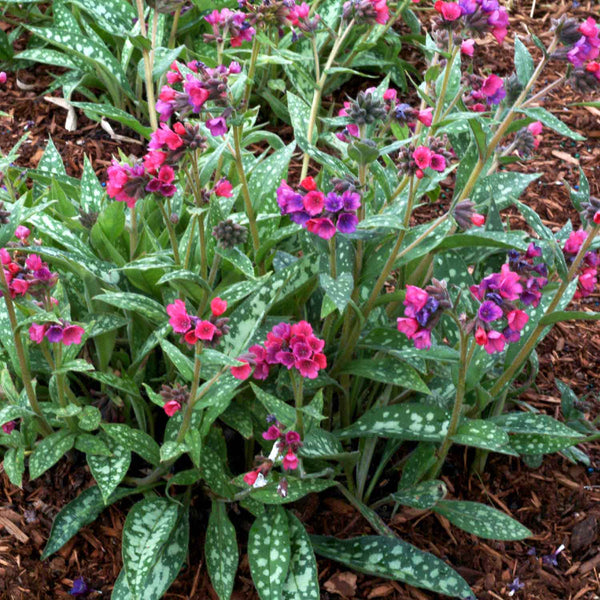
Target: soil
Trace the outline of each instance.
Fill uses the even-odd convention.
[[[399,537],[451,563],[469,583],[479,600],[503,600],[511,596],[509,586],[517,576],[524,586],[511,597],[523,600],[597,600],[600,595],[600,446],[587,446],[593,466],[574,465],[558,455],[547,456],[539,469],[528,468],[520,459],[493,455],[482,478],[468,473],[468,451],[453,450],[442,474],[452,497],[484,502],[512,515],[533,531],[533,538],[513,543],[482,540],[451,526],[445,519],[430,512],[404,508],[394,515],[380,512]],[[86,466],[77,455],[67,457],[40,479],[15,489],[0,472],[0,600],[68,599],[73,580],[81,575],[94,590],[88,598],[108,598],[121,566],[120,537],[128,507],[127,501],[111,506],[48,561],[39,561],[54,515],[92,481]],[[7,153],[26,131],[28,135],[17,163],[24,167],[36,167],[49,133],[63,157],[68,174],[78,177],[87,154],[101,179],[116,149],[139,155],[142,146],[113,138],[97,124],[79,113],[77,131],[64,130],[66,111],[43,98],[53,78],[46,67],[38,66],[18,73],[19,87],[13,74],[0,91],[0,108],[12,117],[0,119],[0,148]],[[542,142],[533,159],[518,165],[518,170],[543,173],[538,182],[529,186],[521,200],[536,210],[546,225],[557,231],[568,219],[579,223],[564,182],[577,185],[580,166],[588,177],[593,195],[600,195],[600,109],[570,106],[585,99],[566,87],[549,93],[544,106],[559,115],[571,128],[587,136],[586,142],[570,142],[545,129]],[[561,398],[555,383],[557,378],[571,385],[591,420],[600,412],[598,393],[600,386],[600,326],[591,322],[558,324],[538,349],[540,370],[533,387],[519,398],[558,418]],[[353,573],[333,561],[318,559],[323,599],[353,598],[359,600],[374,598],[432,600],[442,597],[395,582]],[[372,533],[368,524],[344,498],[333,495],[310,496],[293,507],[310,532],[348,537]],[[216,599],[203,564],[202,551],[207,514],[200,494],[192,504],[192,536],[188,560],[165,598],[169,600]],[[537,4],[534,20],[529,17],[530,5],[517,3],[511,17],[511,32],[526,37],[528,29],[547,42],[551,20],[566,12],[581,19],[594,14],[594,3]],[[233,600],[256,600],[244,548],[251,519],[243,511],[236,516],[242,554]],[[487,44],[474,58],[476,69],[506,75],[512,68],[511,39],[502,46]],[[595,308],[600,302],[597,293],[580,303]],[[518,215],[511,213],[511,226],[525,227]],[[115,126],[115,134],[134,137],[133,133]],[[434,213],[442,207],[429,206],[424,212]],[[554,562],[548,560],[563,545]]]

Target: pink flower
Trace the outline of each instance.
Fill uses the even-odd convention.
[[[155,174],[161,167],[164,163],[167,157],[166,153],[159,151],[153,150],[144,155],[144,168],[150,173]]]
[[[16,426],[16,422],[14,421],[10,421],[2,425],[2,429],[4,433],[8,435],[14,430]]]
[[[543,125],[540,121],[536,121],[528,125],[527,129],[535,136],[540,135],[543,129]]]
[[[431,127],[433,116],[433,107],[429,107],[425,109],[418,112],[417,120],[427,127]]]
[[[314,191],[317,190],[317,185],[313,177],[311,176],[304,178],[300,183],[300,187],[301,187],[308,192]]]
[[[297,469],[298,465],[298,459],[294,452],[290,449],[284,457],[283,460],[283,468],[286,470],[293,470]]]
[[[414,150],[413,154],[413,158],[415,162],[420,169],[425,169],[429,167],[431,163],[432,151],[428,147],[424,146],[419,146]]]
[[[30,229],[25,226],[20,225],[16,228],[15,233],[15,237],[23,241],[27,239],[31,233]]]
[[[470,217],[471,222],[476,226],[480,227],[484,225],[485,223],[485,216],[478,213],[473,213]]]
[[[11,263],[11,259],[10,255],[6,249],[7,248],[0,248],[0,263],[3,265],[7,265]]]
[[[6,72],[2,71],[0,73],[0,84],[5,84],[7,80],[7,76]]]
[[[299,445],[301,441],[301,439],[299,433],[295,431],[291,430],[286,433],[285,438],[285,443],[289,446]]]
[[[318,377],[319,365],[317,362],[311,359],[302,359],[296,361],[295,364],[296,367],[299,371],[302,376],[309,379],[315,379]]]
[[[319,214],[323,211],[325,197],[323,193],[319,191],[315,190],[313,191],[309,191],[303,198],[303,205],[306,211],[311,216],[315,216]]]
[[[252,372],[252,367],[247,360],[241,359],[237,359],[244,363],[243,365],[235,366],[230,367],[230,371],[233,377],[239,380],[245,380],[249,378]]]
[[[169,150],[174,151],[181,147],[184,143],[180,136],[172,130],[171,130],[167,124],[161,123],[160,128],[153,132],[148,147],[151,150],[156,150],[160,149],[164,146],[167,146]]]
[[[461,43],[461,53],[464,55],[471,57],[474,55],[474,47],[475,43],[473,39],[467,39]]]
[[[27,293],[29,287],[29,283],[22,279],[17,279],[11,280],[11,289],[15,294],[19,294],[23,296]]]
[[[414,335],[419,329],[419,323],[413,318],[401,317],[397,319],[397,327],[398,331],[404,333],[408,339],[412,339]]]
[[[594,38],[598,37],[599,30],[594,19],[592,17],[588,17],[580,26],[578,30],[584,36],[588,38]]]
[[[219,297],[215,297],[211,302],[210,306],[212,314],[217,317],[223,314],[227,309],[227,302]]]
[[[479,326],[476,331],[475,334],[475,341],[479,346],[484,345],[487,343],[488,339],[487,334],[483,327]]]
[[[405,311],[405,315],[409,317],[415,317],[416,313],[420,311],[425,305],[429,297],[426,291],[418,287],[411,285],[406,285],[406,295],[403,303],[406,307]]]
[[[169,322],[173,329],[177,333],[185,333],[191,328],[191,320],[187,312],[184,301],[176,299],[174,303],[167,306],[166,311],[170,317]]]
[[[488,354],[492,354],[497,352],[501,352],[504,348],[505,344],[505,339],[502,333],[492,330],[487,335],[487,341],[484,346],[485,350]]]
[[[320,218],[316,219],[312,218],[314,219],[309,219],[306,223],[306,229],[322,238],[327,240],[331,238],[335,235],[336,230],[335,226],[332,221],[328,218]]]
[[[581,230],[571,232],[564,246],[564,252],[571,254],[577,254],[586,238],[587,238],[587,234],[584,230],[580,229]]]
[[[434,153],[431,156],[430,167],[434,170],[439,172],[443,172],[446,167],[446,160],[444,156],[440,154]]]
[[[182,406],[178,401],[174,400],[170,400],[164,404],[163,408],[167,416],[171,417],[179,411],[181,410]]]
[[[514,331],[521,331],[525,326],[529,319],[529,316],[524,311],[517,309],[510,311],[507,315],[507,319],[509,328]]]
[[[214,188],[214,192],[216,196],[221,197],[226,197],[228,198],[232,196],[232,191],[233,187],[231,183],[227,180],[223,178],[219,180],[216,184]]]
[[[431,331],[428,329],[422,329],[414,334],[412,338],[416,349],[429,349],[431,346]]]
[[[194,333],[197,338],[204,341],[212,341],[212,340],[217,329],[215,325],[209,321],[204,320],[198,322],[195,327]]]
[[[31,340],[38,344],[42,343],[43,339],[46,329],[47,325],[41,325],[33,323],[28,330],[29,334]]]
[[[383,99],[387,101],[389,101],[396,100],[397,96],[397,90],[392,88],[388,88],[384,93],[383,95]]]
[[[275,425],[271,425],[267,431],[262,434],[263,439],[270,441],[274,441],[279,439],[283,435],[280,429]]]
[[[253,486],[255,483],[258,477],[260,470],[260,468],[258,468],[254,470],[246,473],[243,477],[244,482],[249,486]]]
[[[36,271],[42,268],[43,264],[41,259],[38,255],[30,254],[27,258],[25,263],[27,268],[33,271]]]
[[[63,330],[63,334],[62,343],[65,345],[80,344],[81,340],[84,330],[82,327],[75,325],[67,325]]]
[[[189,99],[188,101],[195,112],[199,112],[204,103],[206,102],[210,95],[209,91],[202,86],[201,82],[188,74],[188,78],[184,84],[184,90],[188,95]]]
[[[449,22],[454,21],[461,17],[462,13],[462,10],[459,4],[451,2],[445,2],[441,0],[437,0],[434,5],[434,9],[441,14],[444,20]]]

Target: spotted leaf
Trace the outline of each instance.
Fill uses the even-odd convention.
[[[282,600],[318,600],[320,596],[317,564],[309,537],[304,527],[298,518],[288,510],[287,514],[289,530],[291,555],[290,560],[289,571],[282,590]]]
[[[205,551],[205,558],[212,585],[220,600],[229,600],[232,593],[239,560],[239,553],[236,536],[235,529],[228,517],[225,503],[213,501],[206,534]]]
[[[106,436],[105,441],[112,454],[111,456],[105,456],[94,454],[87,455],[87,461],[93,476],[99,487],[105,503],[107,503],[111,495],[125,476],[130,465],[131,459],[131,452],[122,446],[112,438]]]
[[[423,510],[432,508],[438,501],[442,500],[447,493],[447,489],[445,483],[439,480],[433,480],[420,483],[411,487],[403,488],[396,493],[392,494],[392,498],[397,502],[403,505]]]

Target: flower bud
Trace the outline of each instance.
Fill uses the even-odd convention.
[[[387,114],[383,102],[377,98],[371,93],[360,91],[355,101],[350,102],[350,106],[347,110],[348,117],[357,125],[371,124],[385,118]]]
[[[246,241],[248,235],[248,231],[246,227],[233,222],[230,218],[217,224],[213,229],[212,235],[215,237],[223,248],[232,248],[237,245],[244,244]]]
[[[560,42],[565,45],[569,46],[576,43],[581,37],[581,33],[579,30],[579,23],[576,19],[569,18],[564,15],[559,19],[552,19],[552,30],[554,30],[558,36]]]
[[[1,200],[0,203],[0,224],[3,225],[8,224],[10,215],[10,212],[4,209],[4,204]]]
[[[523,88],[515,72],[505,79],[505,86],[507,101],[509,104],[513,104],[519,96],[523,90]]]
[[[515,148],[520,156],[523,158],[528,158],[533,152],[536,146],[536,140],[531,130],[527,128],[523,128],[516,134],[515,139]]]

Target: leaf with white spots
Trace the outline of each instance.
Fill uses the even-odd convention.
[[[209,519],[204,550],[207,569],[214,589],[220,600],[229,600],[232,593],[239,560],[239,553],[235,529],[228,517],[225,503],[213,501]]]
[[[96,295],[93,299],[98,300],[124,310],[130,310],[139,314],[147,318],[155,323],[162,324],[168,320],[168,316],[165,309],[161,304],[149,297],[134,293],[122,292],[108,292],[108,293]]]
[[[178,516],[178,505],[164,498],[155,498],[140,500],[128,513],[123,530],[122,546],[123,566],[126,572],[128,586],[134,598],[142,598],[142,593],[145,587],[145,582],[158,558],[163,547],[167,542],[175,526]]]
[[[518,109],[518,111],[535,120],[541,122],[546,126],[555,131],[561,135],[577,141],[585,141],[585,137],[573,131],[564,123],[554,115],[542,107],[530,107],[532,108]]]
[[[432,508],[436,503],[444,498],[447,493],[447,488],[444,482],[439,480],[432,480],[420,483],[411,487],[402,488],[390,496],[396,501],[403,505],[418,509],[425,510]]]
[[[250,383],[251,387],[257,398],[263,405],[269,414],[274,414],[277,420],[287,427],[291,427],[295,423],[296,417],[296,412],[294,408],[286,403],[282,400],[262,390],[260,387],[253,383]]]
[[[282,590],[282,600],[319,600],[320,594],[317,564],[310,540],[303,525],[295,515],[288,511],[287,515],[289,528],[291,554],[288,574]]]
[[[452,500],[442,500],[434,506],[432,510],[448,519],[454,525],[470,533],[486,539],[503,540],[520,540],[533,535],[530,531],[513,518],[498,510],[489,506],[475,502]]]
[[[38,164],[37,170],[57,175],[66,175],[66,171],[60,154],[57,149],[51,137],[49,137],[46,147]]]
[[[412,451],[408,458],[403,469],[400,484],[400,488],[410,487],[418,483],[436,462],[436,445],[432,443],[428,443],[422,442]]]
[[[508,433],[514,433],[535,434],[552,436],[583,437],[583,435],[572,429],[563,423],[548,415],[528,412],[517,412],[504,414],[493,418],[490,420]]]
[[[140,430],[132,428],[125,424],[115,423],[105,423],[101,425],[105,432],[119,444],[125,448],[136,453],[152,465],[158,465],[160,461],[160,449],[156,441],[148,434]]]
[[[8,448],[4,454],[3,465],[4,470],[10,481],[15,487],[21,487],[22,483],[22,477],[25,469],[24,458],[24,447],[19,447],[17,448]]]
[[[415,369],[410,366],[391,357],[384,357],[375,359],[361,359],[353,361],[347,364],[340,373],[363,377],[367,379],[395,385],[405,388],[429,394],[429,390]]]
[[[336,484],[333,480],[319,479],[301,479],[290,476],[286,476],[287,486],[287,493],[283,497],[279,492],[279,481],[273,481],[262,487],[252,491],[251,496],[254,499],[268,505],[276,505],[294,502],[311,493],[318,493]],[[247,487],[247,484],[242,484]]]
[[[476,419],[466,421],[460,425],[456,433],[451,439],[454,443],[496,452],[515,455],[510,446],[510,440],[508,434],[502,429],[487,420]]]
[[[302,150],[306,151],[309,145],[308,140],[308,124],[310,120],[310,106],[300,98],[288,90],[287,97],[288,110],[296,141],[298,145]],[[311,142],[312,145],[316,140],[317,132],[315,128]]]
[[[81,196],[80,203],[83,209],[88,212],[92,211],[99,212],[106,197],[107,197],[105,189],[101,185],[92,167],[87,154],[84,158],[84,167],[81,180]]]
[[[306,458],[337,458],[343,455],[348,456],[348,453],[345,453],[339,441],[336,436],[329,432],[320,428],[314,427],[305,436],[302,447],[299,450],[299,456]]]
[[[100,3],[95,0],[69,0],[71,4],[75,4],[83,9],[92,16],[99,26],[110,34],[123,36],[130,33],[133,21],[137,16],[136,12],[129,3],[116,0],[104,0]]]
[[[449,422],[449,416],[438,407],[412,403],[403,404],[371,409],[347,428],[337,433],[339,438],[366,437],[385,437],[417,441],[442,441],[447,433]]]
[[[551,436],[536,434],[510,434],[510,444],[512,449],[519,454],[528,456],[548,454],[563,450],[581,442],[581,437]]]
[[[518,199],[529,185],[541,177],[540,173],[522,173],[516,172],[500,171],[479,179],[475,186],[471,195],[471,199],[476,205],[487,204],[492,197],[499,209],[503,209],[509,206]]]
[[[120,499],[137,492],[137,488],[122,488],[117,490],[109,499],[106,505],[100,491],[96,485],[87,489],[71,502],[61,509],[54,520],[48,541],[41,557],[44,560],[63,546],[82,528],[92,523],[107,505],[113,503]]]
[[[283,587],[289,569],[290,557],[290,540],[288,520],[285,510],[279,506],[267,506],[265,512],[255,520],[249,532],[248,549],[248,556],[252,578],[259,596],[261,600],[281,600]]]
[[[311,536],[313,547],[317,554],[341,563],[356,571],[389,579],[402,581],[412,586],[463,599],[473,597],[471,589],[463,578],[447,564],[433,555],[422,551],[399,539],[380,536],[365,536],[343,540],[325,536]]]
[[[87,117],[98,121],[104,117],[116,121],[138,133],[144,137],[149,139],[152,132],[152,129],[143,125],[134,117],[129,113],[107,104],[100,104],[89,102],[72,102],[72,105],[83,110]]]
[[[323,289],[339,311],[343,313],[351,297],[354,286],[354,279],[351,273],[340,273],[337,278],[333,279],[330,275],[323,273],[320,276],[320,282]]]
[[[87,455],[87,461],[93,476],[97,483],[101,491],[105,503],[107,503],[109,498],[114,491],[125,476],[129,468],[131,460],[131,452],[123,447],[107,435],[104,441],[112,453],[111,456],[94,455],[94,454]]]
[[[276,191],[280,184],[281,180],[287,177],[288,166],[296,145],[294,142],[289,145],[282,148],[273,153],[252,168],[248,182],[248,186],[254,209],[263,213],[274,213],[279,212]]]
[[[215,250],[216,253],[239,270],[243,274],[250,279],[254,279],[255,277],[253,264],[250,258],[243,253],[238,247],[226,248],[217,247]]]
[[[68,430],[59,430],[40,441],[35,448],[29,459],[29,467],[30,479],[35,479],[40,476],[47,470],[56,464],[64,455],[69,450],[73,447],[76,435]]]

